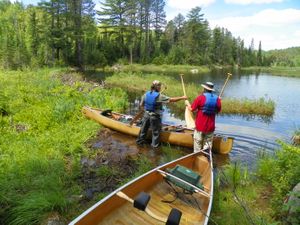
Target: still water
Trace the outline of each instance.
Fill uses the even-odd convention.
[[[223,98],[227,97],[257,99],[263,97],[275,101],[276,107],[273,117],[269,118],[263,118],[256,116],[249,117],[233,115],[218,115],[216,121],[216,133],[235,137],[233,149],[229,156],[230,162],[238,161],[244,164],[253,165],[256,160],[259,153],[263,151],[272,152],[278,147],[277,140],[283,140],[289,142],[292,135],[295,130],[300,128],[300,78],[274,76],[264,73],[256,74],[234,74],[229,81],[224,93]],[[184,75],[185,83],[194,83],[199,85],[199,91],[201,91],[201,83],[208,81],[214,82],[216,91],[220,91],[227,76],[216,73],[204,74],[206,75],[190,74]],[[185,123],[171,107],[165,107],[163,118],[163,122],[173,124],[183,124]],[[138,103],[138,99],[132,98],[132,103],[131,108],[135,108]],[[178,75],[167,74],[180,80]]]

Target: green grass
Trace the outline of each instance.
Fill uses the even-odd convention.
[[[293,202],[288,204],[284,202],[287,196],[294,194],[299,195],[300,193],[292,193],[291,191],[295,185],[299,182],[300,172],[300,148],[281,142],[281,148],[272,154],[260,153],[256,169],[249,172],[247,168],[239,164],[232,164],[227,166],[222,169],[218,169],[218,173],[215,180],[214,191],[214,198],[212,214],[212,219],[220,225],[251,224],[271,225],[272,224],[299,224],[300,213],[299,209],[290,217],[287,216],[287,212],[290,206],[294,204]]]
[[[282,67],[278,66],[270,67],[256,67],[252,66],[254,67],[244,67],[240,70],[243,71],[251,71],[260,72],[269,73],[273,75],[279,76],[296,77],[300,77],[300,67]]]
[[[157,79],[166,84],[168,88],[164,93],[172,97],[178,96],[182,96],[182,87],[180,82],[175,79],[171,78],[167,76],[152,74],[148,74],[128,73],[120,72],[122,73],[117,73],[112,76],[107,78],[106,81],[107,84],[116,87],[120,87],[127,90],[138,91],[145,91],[149,89],[152,81]],[[222,113],[225,114],[259,115],[268,116],[273,116],[275,109],[275,105],[274,101],[261,98],[256,100],[248,99],[230,99],[226,98],[223,100]],[[194,84],[186,84],[186,89],[190,102],[193,101],[202,89]],[[177,106],[183,107],[183,103],[181,101]]]
[[[219,171],[215,180],[214,189],[214,196],[213,207],[211,215],[212,221],[214,221],[220,225],[233,225],[240,224],[249,225],[253,224],[260,225],[272,224],[274,221],[271,216],[272,212],[267,200],[261,200],[261,195],[265,187],[258,182],[255,182],[251,173],[244,167],[238,164],[231,164],[220,170]]]
[[[173,73],[191,73],[191,70],[195,69],[198,70],[198,73],[208,73],[210,72],[210,68],[206,66],[202,66],[182,65],[160,65],[148,64],[144,65],[140,64],[133,64],[131,65],[123,65],[120,67],[121,71],[126,72],[138,72],[157,73],[166,73],[164,74]]]
[[[299,178],[300,176],[300,147],[294,146],[281,142],[281,150],[276,151],[274,155],[262,155],[262,156],[258,164],[257,176],[267,185],[271,185],[272,190],[271,201],[272,208],[274,209],[274,217],[281,219],[286,219],[286,205],[283,204],[283,200],[288,196],[290,192],[296,184],[300,182]],[[299,223],[300,213],[300,209],[298,212],[298,218],[297,222]]]
[[[85,141],[95,134],[99,126],[95,123],[83,117],[81,113],[82,106],[87,105],[104,108],[111,108],[119,112],[127,106],[127,94],[120,89],[114,89],[106,90],[97,88],[93,89],[92,85],[80,81],[80,74],[72,74],[75,80],[73,85],[62,84],[61,77],[66,73],[71,73],[66,69],[42,69],[35,71],[0,71],[0,108],[7,113],[0,115],[0,203],[1,207],[0,214],[0,223],[9,225],[40,224],[50,212],[55,211],[63,215],[67,213],[68,209],[74,206],[78,203],[70,200],[72,195],[79,194],[81,189],[75,180],[79,173],[79,158],[86,153]]]

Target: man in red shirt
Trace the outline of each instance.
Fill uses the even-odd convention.
[[[221,99],[217,95],[213,93],[214,91],[214,84],[210,82],[205,82],[207,83],[201,85],[204,89],[203,93],[196,98],[191,106],[187,100],[186,103],[187,107],[192,111],[197,111],[195,123],[196,127],[194,133],[194,152],[200,151],[204,146],[207,142],[209,148],[211,148],[212,144],[215,127],[215,117],[217,113],[221,111]]]

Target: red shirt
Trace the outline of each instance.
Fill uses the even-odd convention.
[[[196,126],[196,130],[206,133],[215,131],[215,114],[209,115],[203,114],[202,109],[205,103],[206,99],[207,98],[203,95],[199,95],[194,101],[191,106],[192,110],[193,111],[197,111],[196,120],[195,122]],[[220,112],[221,110],[221,101],[219,97],[218,96],[217,103],[217,112]]]

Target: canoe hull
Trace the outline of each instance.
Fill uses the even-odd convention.
[[[180,225],[181,224],[193,224],[206,225],[211,211],[213,195],[213,182],[212,161],[208,161],[206,156],[204,156],[201,152],[193,153],[156,168],[126,184],[110,194],[90,208],[70,223],[69,225],[94,225],[99,224],[103,225],[116,223],[125,225],[130,224],[163,224],[151,218],[146,213],[133,208],[133,206],[115,194],[121,191],[131,198],[135,197],[142,191],[149,193],[151,197],[151,199],[148,207],[155,212],[164,215],[172,208],[176,207],[183,213]],[[163,176],[157,171],[175,167],[177,165],[181,165],[193,170],[201,175],[201,182],[205,187],[209,197],[206,197],[198,193],[193,194],[193,195],[201,205],[201,211],[194,208],[178,199],[173,203],[163,203],[160,198],[165,196],[163,188],[172,190],[163,180]],[[139,220],[145,221],[143,223],[137,222]],[[155,185],[161,185],[158,189]]]
[[[130,125],[113,119],[105,116],[101,115],[101,110],[88,107],[83,107],[82,111],[85,116],[96,121],[100,124],[111,129],[133,136],[137,137],[140,131],[140,127],[134,125],[130,126]],[[182,132],[162,131],[160,135],[161,142],[169,143],[175,145],[191,148],[193,148],[193,130],[189,129],[183,129]],[[220,136],[214,136],[213,143],[213,151],[217,153],[223,154],[227,154],[231,151],[233,144],[233,138],[227,137],[229,138],[224,138]],[[118,115],[123,115],[121,114],[115,114]]]

